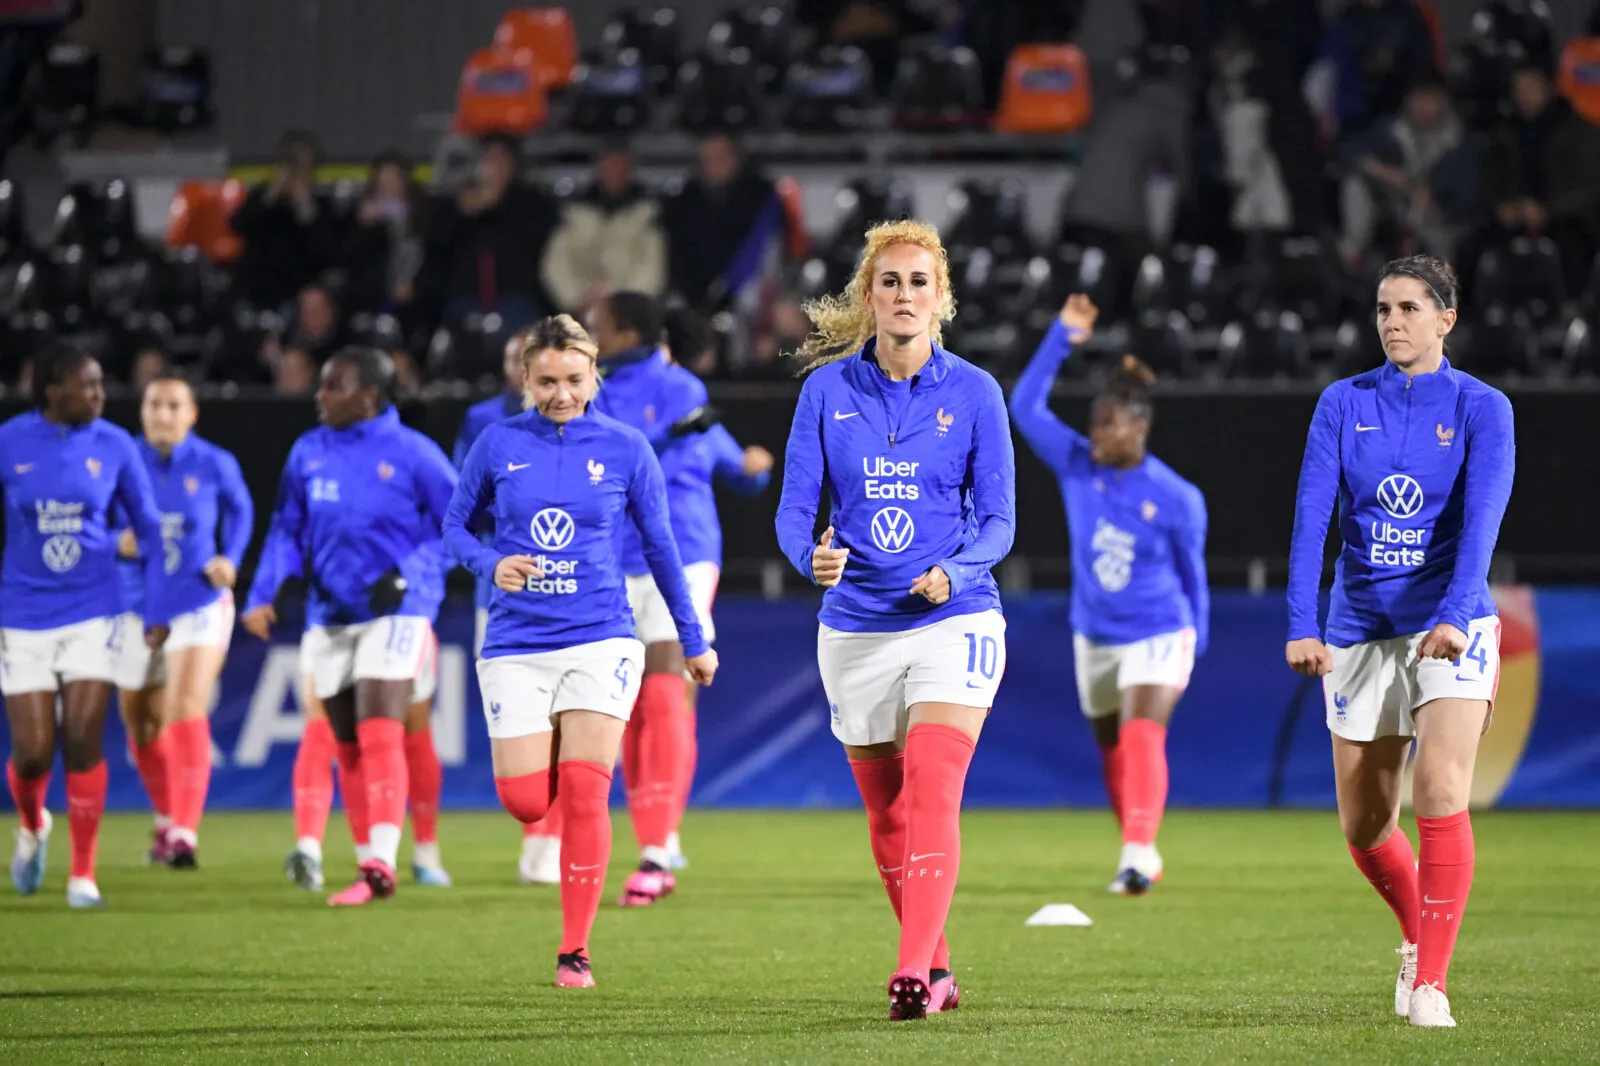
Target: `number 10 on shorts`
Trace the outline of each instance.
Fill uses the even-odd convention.
[[[969,633],[964,634],[968,644],[967,670],[969,674],[977,673],[987,680],[993,680],[999,659],[999,649],[997,640],[992,636]]]

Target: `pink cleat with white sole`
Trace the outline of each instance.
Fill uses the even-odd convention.
[[[589,961],[583,949],[570,953],[558,955],[558,963],[555,981],[555,986],[561,988],[587,988],[594,987],[596,983],[592,974]]]
[[[889,1015],[891,1021],[920,1020],[930,1012],[932,997],[928,979],[914,969],[904,968],[895,972],[888,984],[890,1007]]]
[[[361,906],[378,899],[388,899],[395,893],[396,877],[394,869],[380,860],[373,859],[360,863],[358,880],[341,892],[329,898],[329,906]]]
[[[672,873],[652,863],[646,862],[629,877],[619,902],[620,906],[648,906],[670,894],[675,888],[676,880]]]
[[[952,971],[935,969],[930,973],[930,1000],[927,1010],[928,1015],[958,1009],[960,1001],[960,990],[954,978]]]

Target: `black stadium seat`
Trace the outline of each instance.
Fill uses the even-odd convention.
[[[9,264],[19,262],[28,256],[31,244],[27,233],[23,199],[21,187],[11,179],[2,179],[0,183],[0,264]]]
[[[689,132],[703,132],[711,130],[747,130],[757,125],[759,118],[750,89],[755,70],[749,50],[741,47],[725,51],[709,51],[684,63],[679,73],[677,97],[678,103],[678,125]]]
[[[1295,312],[1260,309],[1247,319],[1230,322],[1221,330],[1217,360],[1224,376],[1276,380],[1294,379],[1308,376],[1310,370],[1309,345],[1303,321]]]
[[[944,227],[946,245],[953,250],[958,248],[983,247],[1003,259],[1031,254],[1033,243],[1026,226],[1026,188],[1020,180],[1008,179],[1000,182],[966,181],[950,191],[947,202],[948,216]]]
[[[98,56],[81,44],[58,43],[52,46],[38,70],[32,108],[29,115],[36,143],[46,148],[63,134],[73,133],[81,146],[85,143],[98,115],[97,105],[100,83],[100,64]]]
[[[1536,326],[1548,324],[1557,317],[1567,297],[1567,292],[1559,252],[1552,241],[1543,237],[1535,239],[1520,237],[1514,239],[1504,248],[1493,248],[1486,251],[1479,260],[1473,287],[1474,301],[1478,306],[1515,308],[1525,313]]]
[[[901,56],[890,93],[894,108],[895,123],[898,127],[916,130],[950,130],[982,125],[985,121],[981,72],[976,54],[966,47],[948,48],[940,43],[906,50]]]
[[[644,5],[623,9],[612,16],[602,28],[600,44],[601,55],[607,62],[618,62],[625,53],[635,53],[644,71],[645,79],[652,92],[660,93],[669,88],[678,75],[681,50],[681,27],[677,10],[669,5]]]
[[[792,64],[787,74],[784,90],[786,111],[784,122],[789,128],[810,132],[842,131],[855,128],[862,123],[864,110],[873,102],[873,78],[871,64],[861,49],[852,46],[842,47],[829,46],[819,50],[813,58]]]
[[[210,59],[207,51],[189,46],[169,46],[145,51],[142,64],[140,94],[132,116],[138,125],[170,133],[199,129],[210,125],[214,119],[213,83]]]
[[[1129,327],[1127,349],[1145,362],[1162,378],[1193,379],[1199,372],[1193,327],[1183,312],[1148,307],[1135,313]]]
[[[581,63],[574,73],[572,114],[569,121],[573,129],[585,133],[604,134],[636,131],[649,123],[651,112],[649,86],[637,52],[627,49],[612,59]]]
[[[794,56],[795,31],[788,13],[775,3],[734,8],[726,11],[713,22],[707,34],[707,50],[723,54],[740,48],[749,52],[756,86],[763,94],[771,95],[782,87],[785,74]]]
[[[1258,262],[1251,265],[1257,274],[1247,284],[1244,297],[1247,307],[1294,311],[1309,328],[1330,327],[1337,321],[1343,300],[1343,280],[1337,269],[1335,254],[1322,241],[1310,237],[1284,238]]]

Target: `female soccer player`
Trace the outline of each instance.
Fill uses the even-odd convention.
[[[1079,700],[1101,750],[1107,791],[1122,832],[1122,850],[1111,892],[1141,895],[1162,873],[1162,860],[1154,844],[1167,796],[1166,730],[1170,716],[1189,679],[1196,656],[1204,654],[1208,638],[1209,598],[1204,559],[1207,514],[1202,493],[1145,450],[1152,411],[1148,388],[1155,376],[1130,355],[1092,406],[1089,437],[1077,433],[1050,411],[1047,399],[1060,366],[1092,332],[1099,311],[1087,297],[1075,294],[1067,302],[1012,391],[1011,414],[1025,439],[1059,479],[1073,551],[1072,625]]]
[[[615,759],[640,683],[643,653],[627,603],[618,538],[625,521],[642,530],[646,557],[671,609],[691,677],[709,684],[718,662],[700,630],[667,518],[665,485],[659,464],[643,435],[590,408],[597,386],[595,345],[577,321],[563,315],[539,321],[524,349],[525,382],[532,411],[486,429],[471,450],[445,521],[447,548],[475,575],[492,575],[495,585],[478,672],[491,742],[497,792],[508,812],[526,824],[541,819],[554,796],[565,806],[561,843],[563,936],[557,960],[557,987],[592,987],[587,943],[603,890],[612,837],[607,801]],[[494,541],[487,546],[474,534],[482,515],[494,519]]]
[[[811,364],[790,431],[776,529],[782,551],[798,570],[825,590],[819,619],[818,660],[836,737],[843,743],[865,804],[872,850],[901,927],[898,968],[888,983],[891,1019],[915,1019],[959,1004],[943,930],[957,879],[960,852],[959,811],[965,775],[1005,667],[1004,621],[991,569],[1009,552],[1014,536],[1014,459],[1002,392],[991,376],[940,347],[941,328],[954,314],[947,258],[937,231],[916,221],[877,224],[868,230],[859,268],[841,297],[826,297],[806,307],[817,330],[797,354]],[[819,502],[825,494],[831,508],[825,532],[814,537]]]
[[[1393,909],[1404,936],[1394,1009],[1416,1026],[1455,1026],[1446,994],[1447,972],[1472,882],[1475,849],[1467,805],[1479,738],[1488,726],[1499,675],[1499,620],[1487,583],[1488,568],[1512,485],[1515,454],[1511,405],[1505,395],[1449,365],[1444,342],[1457,320],[1458,283],[1449,265],[1431,256],[1413,256],[1388,263],[1379,275],[1375,319],[1387,360],[1380,368],[1334,383],[1324,391],[1313,415],[1300,479],[1290,557],[1287,663],[1300,674],[1323,677],[1341,824],[1355,863]],[[1326,532],[1336,496],[1340,547],[1325,634],[1317,632],[1317,604]],[[1413,800],[1420,841],[1420,863],[1397,823],[1403,774],[1414,737]]]
[[[198,830],[211,773],[210,701],[234,628],[233,586],[253,528],[254,508],[235,457],[192,433],[198,414],[193,391],[182,376],[161,376],[150,382],[144,390],[140,413],[144,434],[135,444],[150,478],[161,525],[163,569],[172,619],[166,644],[154,652],[141,641],[123,640],[117,666],[119,702],[134,760],[158,819],[153,856],[174,868],[195,868]],[[123,564],[124,624],[132,632],[143,628],[143,566]],[[138,546],[131,531],[123,531],[119,553],[125,560],[138,558]]]
[[[269,590],[291,580],[305,582],[307,625],[301,651],[334,733],[354,832],[360,843],[359,818],[364,797],[370,854],[359,863],[360,878],[328,901],[332,905],[359,905],[392,895],[408,786],[404,725],[423,657],[430,652],[431,621],[442,599],[441,522],[457,476],[442,451],[426,437],[401,425],[389,395],[393,367],[380,351],[346,347],[325,363],[316,402],[324,425],[303,435],[294,446],[284,468],[269,559],[264,557],[246,611],[245,625],[256,635],[266,632],[275,614]]]
[[[162,539],[149,480],[129,433],[100,419],[105,401],[99,362],[67,344],[57,342],[35,359],[38,408],[0,424],[0,483],[6,506],[4,563],[0,573],[0,679],[13,744],[6,772],[21,822],[11,868],[13,884],[24,895],[36,893],[44,877],[51,820],[44,801],[58,740],[66,768],[73,864],[66,888],[68,906],[81,909],[104,905],[95,878],[95,850],[107,793],[107,769],[102,754],[102,737],[120,642],[140,639],[159,649],[169,633]],[[117,569],[115,526],[106,521],[113,501],[132,523],[145,559],[145,631],[128,633],[121,620],[122,596]]]

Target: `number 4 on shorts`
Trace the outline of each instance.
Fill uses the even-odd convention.
[[[1481,631],[1472,632],[1470,645],[1460,658],[1455,661],[1454,665],[1459,669],[1463,660],[1470,660],[1477,663],[1480,674],[1486,672],[1487,662],[1487,654],[1481,644],[1482,635]]]

